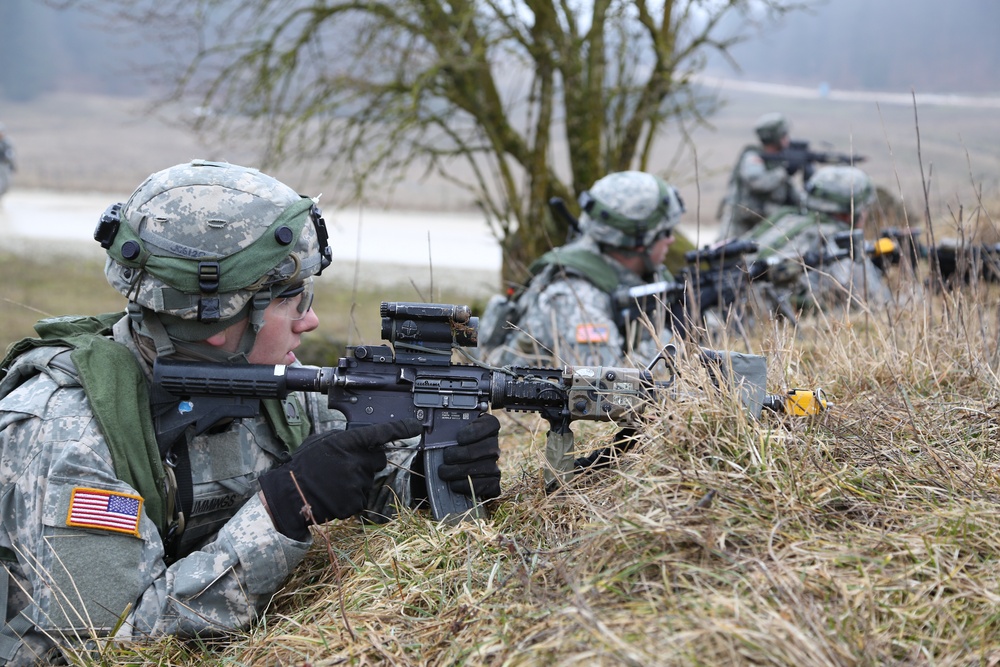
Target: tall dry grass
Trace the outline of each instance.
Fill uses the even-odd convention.
[[[556,494],[545,495],[540,480],[545,427],[535,417],[502,415],[504,495],[492,504],[491,520],[454,527],[440,526],[423,513],[408,512],[380,527],[349,520],[320,528],[313,550],[253,629],[215,640],[164,638],[146,645],[108,646],[94,663],[108,665],[570,665],[1000,665],[1000,349],[1000,285],[979,283],[940,292],[921,263],[915,275],[893,275],[900,304],[885,310],[809,317],[794,329],[778,326],[759,332],[750,347],[768,356],[768,388],[823,387],[834,405],[819,418],[797,419],[767,414],[757,422],[744,415],[731,397],[713,390],[702,368],[682,358],[676,392],[655,406],[637,445],[611,468],[586,474]],[[953,229],[975,237],[995,227],[999,205],[989,201],[951,210]],[[615,430],[607,424],[578,425],[580,448],[601,446]],[[347,310],[357,322],[375,322],[374,308],[357,292]]]
[[[412,511],[383,526],[344,521],[321,529],[309,557],[253,630],[213,643],[166,639],[151,645],[108,649],[104,664],[367,665],[747,665],[988,665],[1000,663],[1000,382],[998,378],[998,285],[974,285],[943,294],[912,285],[913,300],[896,309],[807,319],[795,330],[775,326],[755,341],[769,357],[769,388],[822,386],[835,404],[819,418],[746,417],[728,397],[712,390],[702,368],[682,360],[676,393],[661,402],[641,432],[640,444],[609,470],[593,471],[552,496],[543,493],[540,474],[544,429],[533,417],[503,415],[504,489],[490,520],[448,528]],[[593,424],[579,428],[581,447],[600,446],[614,428]]]

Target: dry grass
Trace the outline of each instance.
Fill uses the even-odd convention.
[[[900,275],[898,293],[911,296],[898,310],[805,320],[797,331],[779,328],[760,332],[750,347],[769,356],[769,388],[823,386],[836,405],[818,420],[746,419],[727,398],[706,390],[702,369],[684,364],[677,394],[664,401],[642,434],[642,443],[613,469],[588,475],[554,496],[542,492],[540,467],[545,430],[535,417],[501,415],[504,423],[504,496],[494,503],[491,521],[449,529],[413,512],[383,527],[345,521],[324,528],[312,551],[254,629],[221,640],[184,642],[175,638],[107,650],[101,664],[240,665],[679,665],[1000,665],[1000,452],[998,448],[1000,285],[978,284],[944,295],[922,288],[926,265],[915,279]],[[3,326],[46,312],[97,312],[120,304],[95,265],[41,265],[7,256],[0,264],[8,291]],[[346,316],[325,318],[328,336],[377,336],[374,304],[380,298],[414,298],[413,292],[371,294],[331,284],[320,289],[320,309]],[[577,425],[581,447],[600,446],[614,430],[607,424]],[[997,202],[988,202],[965,219],[993,225]]]
[[[310,555],[255,629],[217,643],[164,641],[107,654],[105,664],[372,665],[621,665],[967,665],[1000,663],[1000,510],[998,287],[977,286],[960,293],[924,296],[917,307],[804,322],[798,331],[773,329],[754,342],[769,354],[769,386],[824,386],[836,405],[816,421],[766,417],[758,423],[743,417],[727,398],[702,390],[706,378],[697,367],[683,365],[677,395],[664,401],[642,434],[642,443],[613,470],[591,473],[556,495],[543,494],[539,468],[544,432],[533,418],[503,416],[505,490],[488,521],[449,529],[412,512],[383,527],[344,522],[324,528]],[[587,425],[581,445],[598,444],[613,431],[609,425]]]
[[[415,512],[379,527],[344,521],[322,528],[313,550],[255,628],[223,639],[185,642],[174,638],[107,650],[100,664],[241,665],[748,665],[1000,665],[1000,454],[998,450],[1000,287],[979,284],[945,295],[922,288],[926,265],[915,280],[901,277],[902,307],[850,317],[815,317],[798,328],[762,331],[751,347],[769,356],[769,388],[822,386],[836,404],[818,420],[746,419],[728,398],[706,390],[702,370],[683,363],[677,395],[662,402],[642,433],[641,443],[614,468],[584,476],[556,495],[543,493],[540,469],[545,430],[534,417],[504,415],[504,490],[489,521],[446,528]],[[33,320],[36,310],[61,314],[66,297],[78,312],[105,310],[102,293],[120,303],[91,266],[69,275],[35,270],[10,256],[0,262],[8,290],[1,325]],[[375,305],[380,298],[413,298],[413,293],[370,294],[332,285],[318,297],[321,309],[344,317],[326,319],[327,334],[339,340],[377,337]],[[968,208],[945,201],[935,212],[935,228],[985,240],[996,228],[998,202],[975,199]],[[577,426],[581,447],[600,446],[614,430],[608,425]],[[26,333],[19,323],[1,333],[5,342]],[[748,107],[741,122],[762,109]]]

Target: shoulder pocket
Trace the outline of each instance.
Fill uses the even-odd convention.
[[[44,629],[72,629],[105,631],[112,628],[141,594],[141,557],[144,544],[138,533],[142,503],[132,491],[125,488],[100,488],[90,480],[56,478],[48,480],[42,513],[43,541],[34,566],[40,568],[40,578],[48,587],[36,593],[35,622]]]

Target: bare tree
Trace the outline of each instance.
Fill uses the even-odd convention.
[[[390,179],[419,164],[470,191],[503,248],[505,280],[521,279],[529,262],[567,237],[567,223],[548,214],[549,198],[561,197],[573,207],[577,195],[609,171],[648,168],[654,141],[672,119],[680,125],[702,122],[707,109],[692,82],[712,50],[723,53],[749,35],[750,27],[802,4],[784,0],[320,0],[104,0],[93,7],[120,19],[158,26],[155,32],[175,45],[186,65],[170,87],[176,97],[199,97],[201,106],[222,111],[199,122],[245,132],[247,123],[266,139],[266,161],[272,165],[300,159],[303,154],[322,157],[331,168],[355,175],[355,193],[363,193],[371,178]]]

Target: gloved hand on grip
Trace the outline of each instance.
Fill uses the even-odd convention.
[[[400,421],[312,435],[294,452],[290,461],[263,474],[259,479],[262,492],[276,529],[291,539],[304,542],[309,533],[308,526],[312,523],[323,524],[335,518],[342,519],[356,515],[364,509],[365,501],[374,483],[374,475],[388,464],[382,447],[389,442],[419,435],[422,430],[421,423],[413,418]],[[311,508],[312,520],[304,511],[303,497]]]
[[[443,463],[439,467],[437,472],[440,479],[446,482],[453,491],[468,496],[474,496],[478,501],[498,497],[501,491],[500,484],[501,474],[498,464],[500,454],[499,439],[500,424],[498,419],[490,414],[483,414],[456,433],[457,446],[445,448],[442,454]]]

